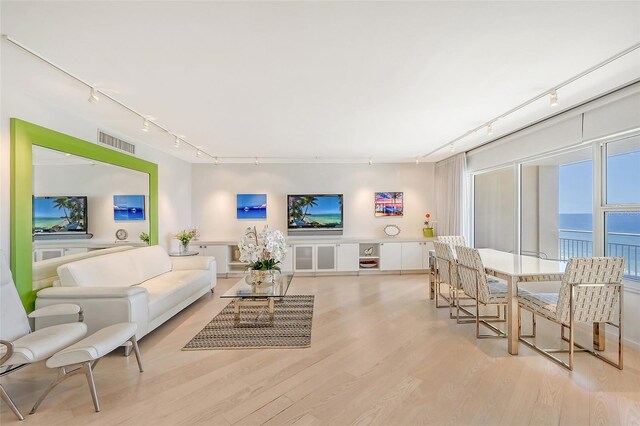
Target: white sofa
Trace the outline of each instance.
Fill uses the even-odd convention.
[[[97,256],[61,265],[57,271],[60,280],[51,287],[40,290],[37,295],[36,308],[63,303],[73,303],[82,307],[89,335],[107,326],[122,322],[133,322],[137,324],[136,338],[140,339],[209,291],[213,291],[216,285],[216,266],[214,257],[197,256],[183,257],[170,257],[161,246],[151,246]],[[36,321],[36,329],[51,324]]]

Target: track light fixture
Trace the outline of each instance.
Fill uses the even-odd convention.
[[[558,104],[558,97],[557,92],[554,88],[550,93],[550,106],[557,106]]]
[[[420,161],[419,163],[419,159],[420,158],[416,157],[415,164],[418,165],[419,165]]]
[[[219,160],[217,156],[214,158],[214,165],[218,165],[219,164]]]
[[[490,123],[488,123],[486,127],[487,135],[491,136],[492,134],[493,136],[493,129],[491,121]]]
[[[456,150],[454,142],[453,144],[452,142],[449,146],[449,151],[450,153],[454,153]]]
[[[255,157],[254,165],[258,166],[259,164],[258,157]]]
[[[373,162],[372,158],[369,158],[368,164],[371,166],[372,164],[373,166]]]
[[[174,148],[180,148],[181,141],[179,137],[177,136],[175,137]]]
[[[97,103],[100,99],[98,95],[98,91],[95,87],[91,87],[90,96],[87,100],[91,103]]]
[[[200,149],[199,148],[196,152],[196,157],[199,158],[201,157],[202,153]]]
[[[148,132],[149,130],[149,120],[148,118],[144,118],[142,128],[141,130],[144,132]]]

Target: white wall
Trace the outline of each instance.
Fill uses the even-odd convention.
[[[268,224],[272,228],[286,231],[287,225],[286,194],[344,193],[344,238],[384,238],[383,228],[389,224],[397,224],[401,230],[400,237],[416,238],[421,237],[425,212],[435,213],[434,189],[434,165],[428,164],[376,164],[371,166],[360,164],[310,164],[210,165],[193,165],[193,222],[200,226],[202,240],[238,240],[247,226]],[[237,193],[267,193],[267,220],[258,221],[236,220],[236,197]],[[391,191],[404,192],[404,217],[374,217],[374,192]]]
[[[98,162],[94,165],[77,164],[71,165],[33,165],[33,194],[37,196],[53,196],[70,195],[87,196],[88,224],[88,232],[93,234],[93,240],[115,240],[115,231],[121,228],[126,230],[129,234],[128,241],[139,242],[139,233],[149,231],[148,213],[143,221],[115,221],[113,210],[113,195],[145,195],[145,212],[148,212],[148,174]]]
[[[135,134],[119,132],[120,123],[136,119],[125,113],[120,114],[118,121],[106,120],[104,116],[115,116],[113,109],[120,110],[104,101],[94,104],[87,102],[88,91],[78,89],[77,84],[31,58],[16,53],[14,47],[10,53],[6,47],[3,51],[2,76],[0,91],[1,95],[0,136],[0,248],[9,254],[10,220],[10,118],[14,117],[91,142],[96,143],[98,128],[137,145],[136,157],[158,164],[159,178],[159,243],[166,248],[177,247],[176,241],[172,239],[172,234],[191,225],[191,164],[154,149],[150,146],[138,142]],[[61,96],[77,98],[77,110],[60,108],[57,98]],[[46,84],[39,77],[45,74],[53,74],[58,79],[56,84]],[[152,139],[157,138],[160,144],[167,136],[156,133],[145,136]],[[29,84],[24,84],[24,80],[17,78],[17,74],[26,74],[32,77]],[[27,192],[32,188],[25,188]]]

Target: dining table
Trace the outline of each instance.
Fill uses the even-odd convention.
[[[508,293],[507,297],[508,301],[506,311],[507,316],[506,321],[507,328],[508,352],[513,355],[517,355],[519,345],[517,284],[525,282],[561,281],[566,267],[566,261],[543,259],[537,257],[517,254],[486,248],[482,248],[478,250],[487,274],[506,281]],[[594,324],[594,346],[597,339],[604,350],[604,343],[599,334],[599,330]]]

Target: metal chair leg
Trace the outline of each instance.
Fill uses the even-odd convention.
[[[139,371],[142,372],[144,371],[143,367],[142,360],[139,348],[135,334],[129,339],[130,342],[136,357],[137,363],[139,367]]]
[[[96,412],[100,412],[100,407],[98,399],[97,392],[94,379],[92,366],[90,362],[84,363],[83,364],[82,368],[85,374],[90,390]]]
[[[19,420],[24,420],[24,416],[23,416],[2,385],[0,383],[0,396],[3,401],[7,404]]]

